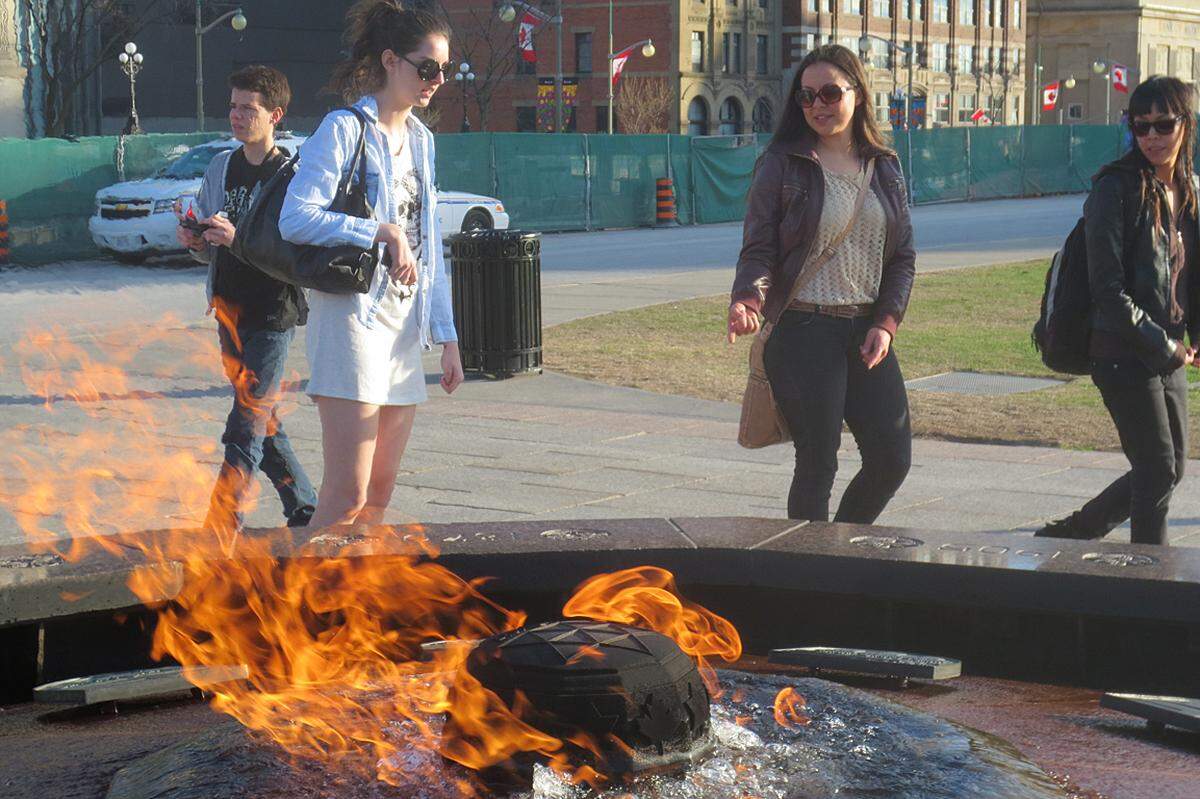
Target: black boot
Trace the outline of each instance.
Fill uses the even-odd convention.
[[[1045,537],[1076,540],[1098,540],[1104,537],[1105,532],[1095,533],[1084,530],[1077,526],[1076,514],[1057,520],[1053,520],[1034,533],[1034,537]]]

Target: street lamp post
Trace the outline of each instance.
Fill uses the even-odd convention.
[[[880,36],[866,33],[859,40],[859,48],[862,60],[866,62],[871,39],[876,39],[885,43],[895,52],[904,53],[907,59],[907,89],[905,103],[905,125],[907,132],[906,140],[907,158],[909,164],[908,199],[909,206],[913,204],[913,187],[915,168],[912,157],[912,106],[913,74],[915,58],[915,46],[911,41],[905,46]]]
[[[228,18],[234,31],[240,31],[246,29],[247,21],[241,7],[223,14],[206,26],[202,26],[202,6],[203,0],[195,0],[195,24],[194,28],[196,44],[196,100],[197,130],[204,131],[204,113],[202,37]]]
[[[467,88],[468,84],[473,84],[476,75],[470,71],[470,66],[467,62],[463,62],[458,66],[458,71],[455,75],[455,81],[458,82],[462,89],[462,105],[463,111],[460,132],[465,133],[470,132],[470,125],[467,114]]]
[[[137,51],[136,43],[130,42],[125,44],[124,51],[119,54],[118,58],[122,71],[130,78],[131,108],[130,115],[126,125],[125,134],[143,134],[139,121],[136,106],[136,76],[140,72],[144,58],[142,54]]]
[[[618,54],[614,51],[614,5],[613,0],[609,0],[608,5],[608,94],[607,117],[607,134],[612,135],[614,131],[614,60]],[[652,58],[656,51],[651,38],[646,39],[624,48],[621,52],[642,45],[642,55],[647,58]]]
[[[516,13],[518,9],[532,15],[543,24],[554,24],[557,29],[556,62],[556,73],[555,78],[556,100],[555,128],[556,132],[562,132],[563,122],[563,88],[562,43],[562,0],[556,0],[556,14],[552,17],[539,9],[521,0],[514,0],[514,2],[507,2],[499,9],[499,16],[505,22],[513,22],[516,18]]]
[[[1103,77],[1105,89],[1105,125],[1111,124],[1110,119],[1111,84],[1110,82],[1111,72],[1108,64],[1105,60],[1097,59],[1092,63],[1092,70],[1094,74]]]
[[[1076,85],[1076,81],[1073,75],[1063,81],[1063,87],[1066,89],[1073,89]],[[1065,105],[1066,105],[1065,101],[1059,105],[1059,125],[1063,124],[1064,120]]]

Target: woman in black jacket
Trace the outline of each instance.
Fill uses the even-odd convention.
[[[1113,419],[1131,470],[1069,517],[1048,523],[1037,535],[1081,539],[1100,538],[1129,518],[1134,543],[1167,544],[1167,512],[1173,489],[1182,477],[1187,457],[1187,364],[1192,364],[1200,334],[1200,277],[1196,273],[1200,249],[1200,223],[1197,212],[1197,179],[1192,165],[1197,132],[1190,87],[1174,77],[1152,77],[1138,86],[1130,97],[1128,116],[1136,144],[1131,151],[1098,172],[1084,210],[1088,267],[1092,298],[1090,350],[1093,379]]]

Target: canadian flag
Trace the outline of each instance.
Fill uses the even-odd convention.
[[[1056,81],[1044,87],[1042,91],[1042,111],[1051,111],[1055,109],[1057,105],[1059,93],[1060,83]]]
[[[986,111],[982,108],[977,108],[971,117],[971,120],[975,122],[981,122],[984,124],[991,124],[991,120]]]
[[[616,86],[622,71],[626,63],[633,53],[635,46],[631,46],[613,56],[612,67],[612,82],[614,90]]]
[[[526,61],[532,63],[536,63],[537,59],[536,53],[534,47],[533,34],[538,22],[537,18],[528,12],[522,18],[518,30],[518,46],[521,51],[522,58]]]
[[[1128,78],[1128,69],[1126,66],[1114,63],[1111,70],[1112,85],[1115,90],[1124,93],[1128,93],[1129,89]]]

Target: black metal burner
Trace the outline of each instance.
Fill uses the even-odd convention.
[[[644,773],[670,771],[688,766],[713,749],[708,692],[694,663],[672,639],[655,632],[620,624],[570,619],[494,636],[479,643],[463,668],[512,708],[517,691],[526,698],[518,714],[527,724],[563,740],[572,763],[589,766],[608,777],[618,779]],[[501,785],[528,785],[536,756],[518,756],[480,773],[485,782]],[[564,740],[581,730],[601,745],[599,755]],[[451,716],[446,725],[447,737],[462,734]]]

